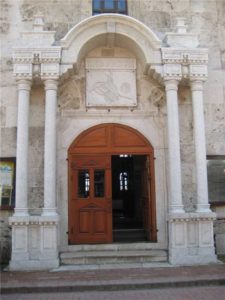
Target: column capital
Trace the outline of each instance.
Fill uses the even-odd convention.
[[[46,91],[49,90],[56,90],[57,92],[58,86],[58,80],[54,79],[45,79],[44,82],[45,89]]]
[[[190,82],[191,90],[194,91],[203,91],[203,88],[204,80],[198,79],[191,79]]]
[[[31,80],[25,79],[18,79],[17,82],[17,86],[18,90],[25,90],[30,91],[31,89],[31,84],[32,84]]]
[[[178,82],[182,79],[182,67],[181,63],[177,62],[173,62],[169,63],[165,63],[163,66],[163,75],[164,81],[167,81],[174,80]]]
[[[172,90],[177,91],[178,89],[179,80],[178,80],[174,78],[166,79],[168,78],[164,79],[164,82],[166,91]]]

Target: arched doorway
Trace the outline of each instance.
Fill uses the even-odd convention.
[[[111,123],[106,123],[92,127],[80,134],[69,147],[68,154],[69,188],[69,244],[96,243],[110,243],[114,241],[139,241],[140,239],[155,242],[157,238],[156,233],[156,216],[155,193],[154,170],[154,149],[144,136],[137,131],[127,126]]]

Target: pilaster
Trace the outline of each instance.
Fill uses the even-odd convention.
[[[45,135],[44,158],[44,202],[43,215],[48,216],[57,215],[56,210],[56,120],[57,98],[57,80],[53,79],[47,79],[44,81],[45,87],[45,91],[46,95],[45,100]]]
[[[183,20],[179,19],[177,25],[177,32],[167,34],[167,43],[171,47],[161,48],[162,54],[162,59],[164,66],[164,77],[170,78],[174,76],[178,77],[182,80],[189,81],[192,93],[193,117],[193,126],[195,146],[196,185],[197,195],[197,207],[196,212],[192,213],[178,212],[174,212],[170,209],[168,216],[169,242],[169,262],[172,264],[184,265],[191,264],[203,264],[212,262],[216,262],[216,258],[213,237],[213,225],[216,215],[210,211],[208,201],[207,173],[206,164],[205,129],[204,121],[203,98],[203,83],[207,78],[207,73],[208,53],[207,49],[197,48],[198,44],[197,35],[186,32],[186,27]],[[173,183],[169,182],[169,190]],[[168,121],[169,123],[169,112],[168,114]],[[168,196],[171,197],[170,191]],[[171,205],[170,199],[168,204]],[[168,136],[168,143],[170,142]],[[168,130],[170,125],[168,124]]]
[[[44,24],[42,16],[35,16],[33,31],[22,33],[20,44],[21,46],[13,49],[14,76],[16,77],[18,85],[18,120],[17,143],[17,159],[16,182],[16,201],[15,214],[9,218],[9,223],[12,227],[12,252],[10,264],[10,270],[38,270],[55,268],[59,266],[58,249],[58,231],[59,217],[56,212],[56,117],[57,93],[57,80],[59,76],[59,65],[61,57],[61,47],[53,46],[55,32],[44,31]],[[45,143],[45,196],[43,214],[42,216],[31,216],[28,212],[27,190],[28,182],[28,172],[27,168],[28,156],[29,109],[29,99],[31,84],[39,84],[42,80],[45,81],[46,95],[46,120]]]
[[[168,65],[165,66],[167,74],[164,81],[166,90],[167,112],[168,134],[168,172],[169,176],[168,180],[169,182],[168,186],[169,196],[169,212],[180,213],[184,212],[183,208],[182,199],[181,176],[181,170],[180,147],[179,125],[178,108],[178,101],[177,96],[179,73],[177,72],[177,68],[175,68],[176,72],[176,76],[172,71],[174,70],[173,66],[170,74],[168,74]]]
[[[193,128],[194,132],[195,154],[196,170],[196,175],[197,197],[197,212],[209,212],[210,210],[208,200],[208,183],[207,176],[206,153],[205,128],[204,119],[203,96],[203,80],[199,79],[191,79],[192,102],[193,114],[193,120],[194,124]]]
[[[18,91],[18,109],[17,132],[17,152],[16,157],[17,155],[16,174],[16,198],[15,211],[14,216],[28,216],[28,194],[27,196],[28,190],[28,146],[29,124],[29,106],[30,98],[31,82],[29,76],[28,79],[18,79],[17,83]]]

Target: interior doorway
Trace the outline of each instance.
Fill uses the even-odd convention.
[[[69,219],[68,225],[69,243],[72,244],[126,242],[134,242],[148,240],[154,242],[157,240],[156,229],[156,219],[154,169],[154,150],[150,143],[137,131],[127,126],[116,124],[101,124],[85,131],[73,142],[68,151],[69,177],[68,185],[69,191],[68,215]]]
[[[149,168],[147,164],[149,161],[147,155],[120,154],[120,155],[112,155],[112,200],[113,240],[116,242],[134,242],[147,240],[147,237],[145,229],[145,207],[148,200],[145,196],[145,186],[148,186],[148,176],[145,176],[145,170]],[[150,173],[148,169],[147,174]]]

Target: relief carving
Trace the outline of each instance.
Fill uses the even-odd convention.
[[[159,107],[165,104],[165,93],[162,88],[163,87],[157,86],[153,86],[151,89],[151,90],[150,94],[148,98],[155,106]]]
[[[108,58],[110,59],[87,59],[86,62],[86,106],[137,106],[136,83],[136,61],[133,59],[119,59],[117,60]]]
[[[81,80],[77,80],[74,78],[70,78],[70,79],[62,83],[59,87],[58,95],[59,107],[62,109],[79,109],[80,107],[81,98],[81,94],[80,90]]]

